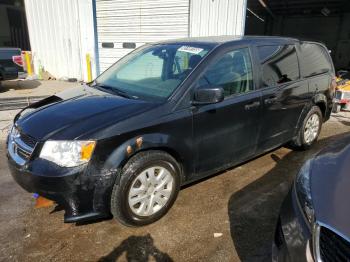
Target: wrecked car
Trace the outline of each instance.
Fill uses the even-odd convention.
[[[346,71],[340,71],[338,72],[339,76],[337,78],[337,86],[333,102],[333,110],[331,110],[335,113],[339,113],[342,110],[348,110],[350,105],[350,80],[346,78],[342,78],[349,73]]]
[[[23,63],[23,61],[21,53],[21,49],[17,48],[0,48],[0,88],[1,86],[1,81],[17,79],[19,76],[24,74]]]
[[[277,225],[273,246],[273,261],[350,261],[350,227],[349,225],[350,209],[347,201],[349,193],[350,179],[348,168],[350,156],[350,136],[346,135],[321,151],[314,157],[306,162],[300,170],[294,183],[292,188],[283,203]]]
[[[334,68],[326,47],[319,43],[303,42],[295,39],[271,37],[225,37],[189,38],[151,44],[138,48],[114,64],[91,83],[52,96],[36,103],[25,109],[16,116],[7,143],[9,167],[14,178],[24,189],[57,202],[65,208],[64,222],[85,221],[113,216],[125,225],[138,226],[149,224],[163,217],[173,204],[181,186],[234,166],[288,143],[298,148],[308,149],[317,139],[323,122],[329,120],[334,92]]]

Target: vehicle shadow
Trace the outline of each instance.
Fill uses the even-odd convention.
[[[0,93],[2,93],[11,90],[11,89],[18,90],[32,89],[36,88],[41,85],[41,82],[36,80],[8,80],[6,81],[2,81],[1,84]]]
[[[338,139],[348,134],[342,134],[320,140],[311,150],[303,152],[301,151],[291,151],[282,158],[272,153],[271,157],[276,163],[275,167],[268,172],[262,177],[240,190],[236,192],[230,197],[228,205],[228,212],[230,223],[230,227],[231,237],[233,241],[238,255],[242,261],[271,261],[271,249],[276,223],[282,202],[287,194],[296,174],[304,162],[311,157],[326,145],[337,139]]]
[[[347,116],[336,114],[331,115],[341,123],[346,126],[350,126],[350,118]]]
[[[150,257],[153,258],[151,261],[163,262],[169,262],[173,261],[167,253],[161,252],[158,248],[154,246],[154,241],[150,234],[143,236],[130,236],[125,240],[117,247],[107,255],[103,257],[98,260],[100,262],[105,262],[118,261],[122,256],[125,251],[125,256],[127,261],[131,261],[146,262],[150,261]]]

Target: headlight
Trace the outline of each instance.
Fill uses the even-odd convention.
[[[12,123],[10,127],[9,127],[7,136],[6,141],[6,145],[8,145],[10,137],[12,136],[14,131],[13,132],[14,128],[13,129],[14,125]]]
[[[9,127],[8,131],[8,135],[12,135],[14,131],[14,126],[12,123]]]
[[[313,207],[311,194],[310,179],[310,172],[311,160],[308,160],[303,166],[300,170],[297,176],[295,184],[297,196],[302,209],[308,221],[312,224],[314,221],[314,211]]]
[[[53,162],[60,166],[65,167],[74,167],[88,162],[92,155],[96,142],[94,141],[46,141],[42,149],[40,154],[40,158]]]

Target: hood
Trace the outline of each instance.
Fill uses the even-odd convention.
[[[156,106],[157,104],[140,100],[130,99],[110,94],[88,86],[80,86],[82,87],[73,88],[33,104],[30,108],[34,108],[34,111],[19,117],[17,122],[18,127],[22,132],[31,136],[38,140],[57,139],[74,139],[85,133],[128,118],[132,116],[146,111]]]
[[[350,225],[349,221],[350,217],[350,206],[349,202],[350,194],[350,136],[348,135],[343,138],[338,140],[319,153],[313,161],[311,175],[311,191],[316,219],[335,231],[350,239]]]

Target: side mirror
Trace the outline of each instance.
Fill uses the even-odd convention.
[[[218,103],[224,100],[224,92],[223,88],[219,87],[209,87],[211,86],[207,87],[201,88],[195,90],[194,97],[194,99],[192,103],[194,105],[198,105],[211,104]]]

